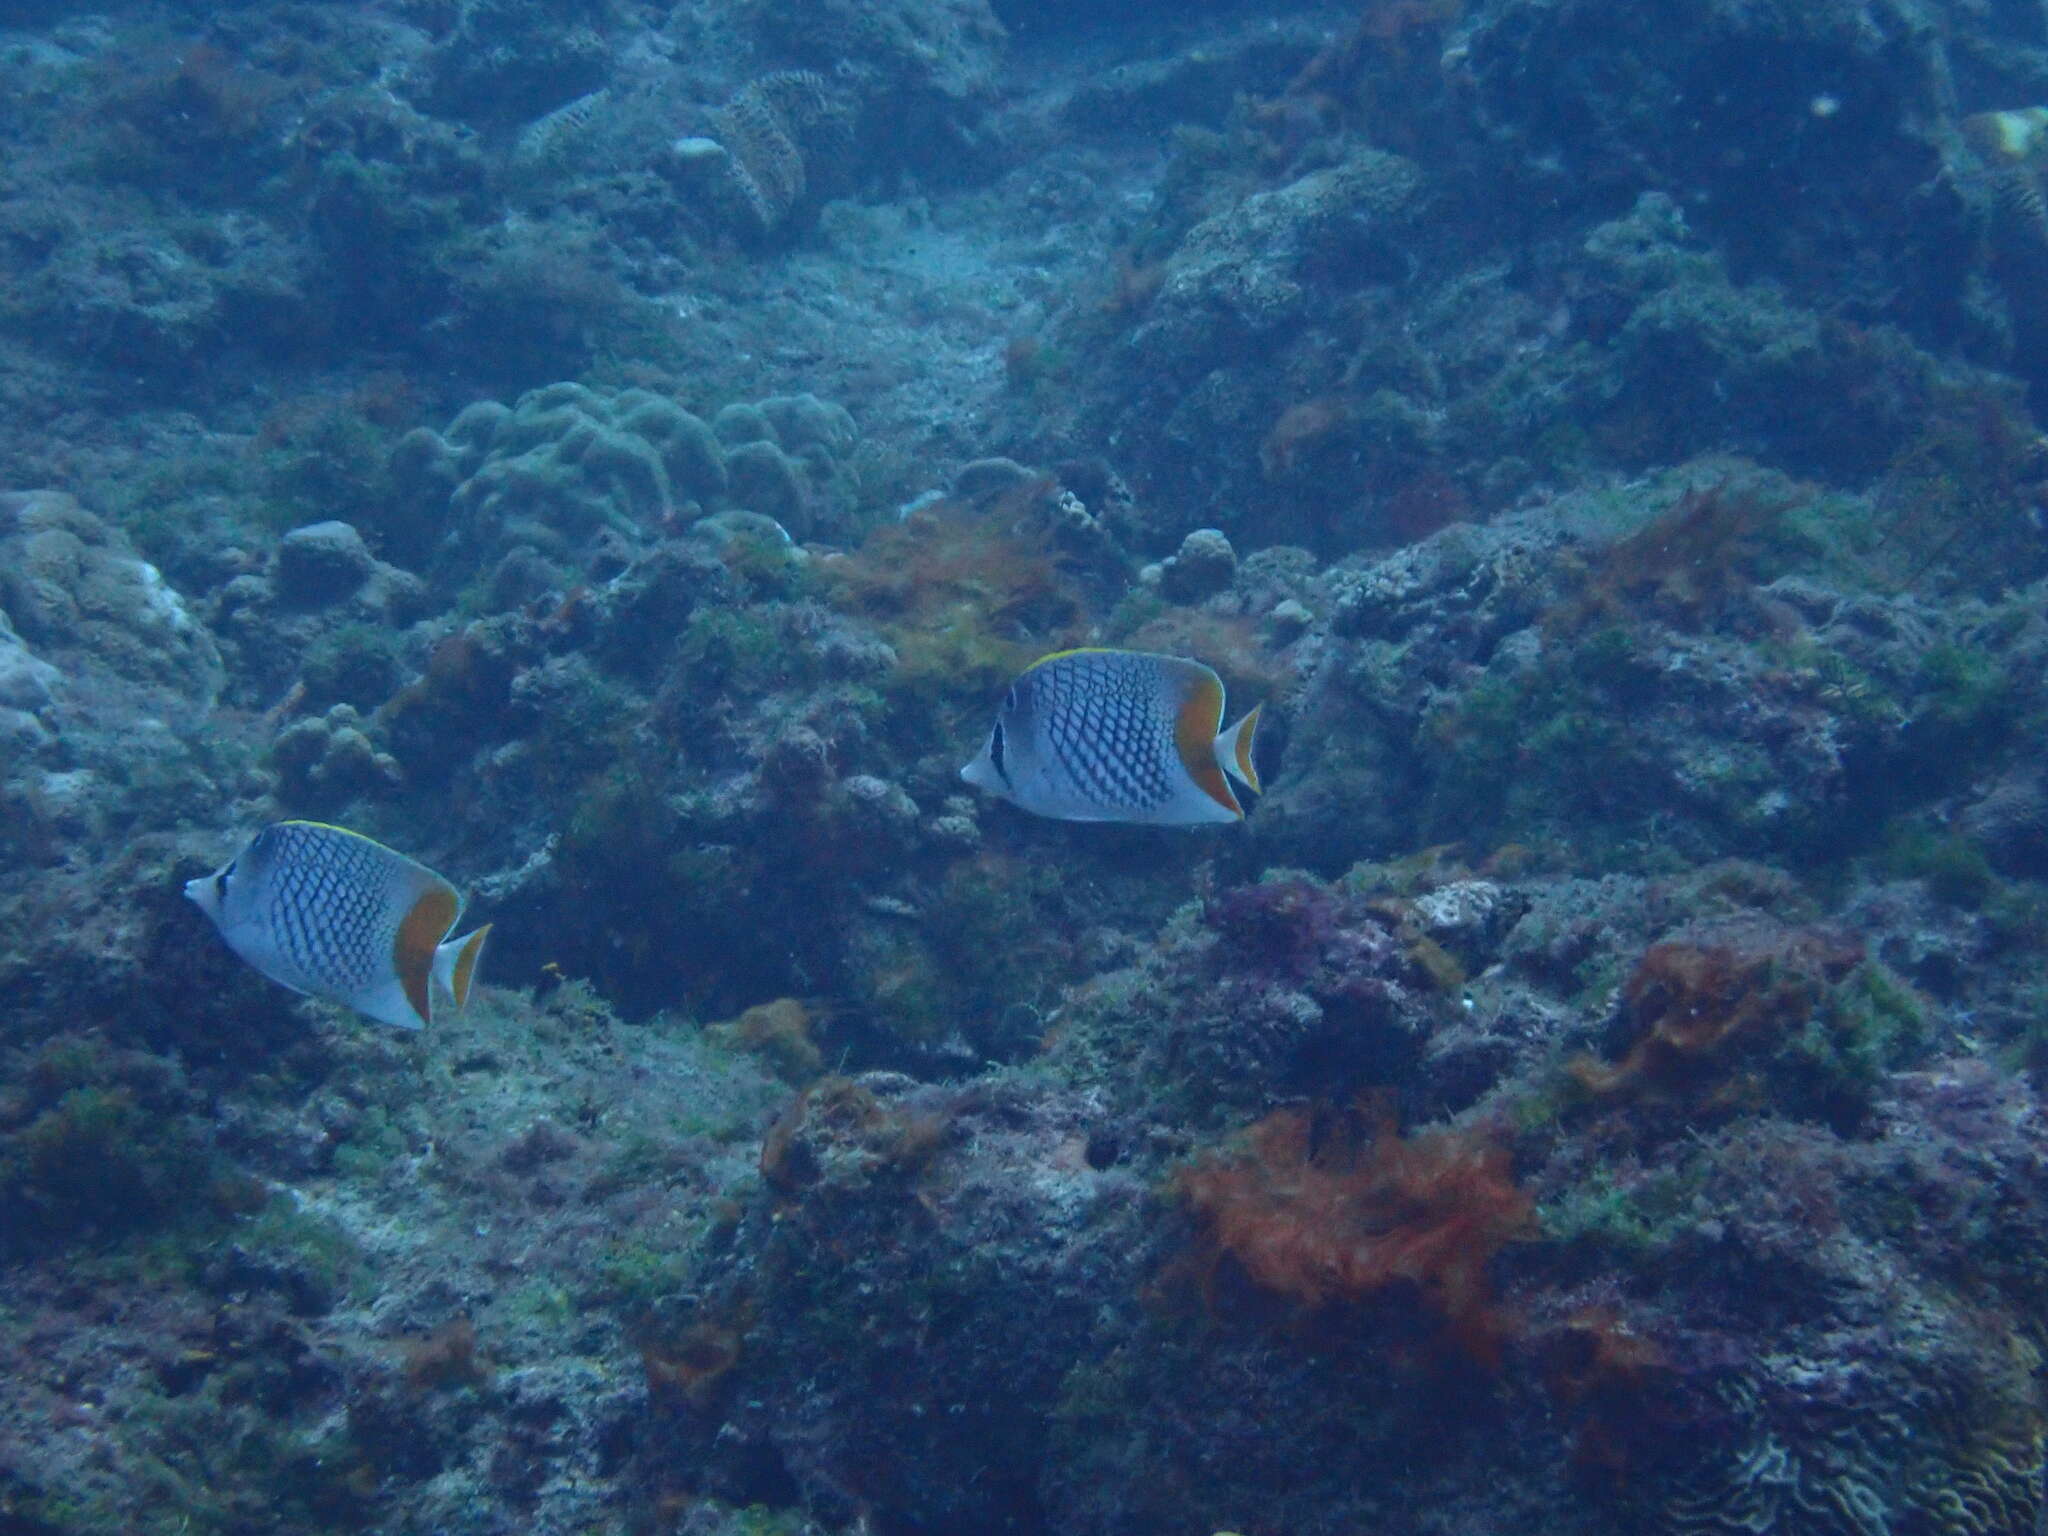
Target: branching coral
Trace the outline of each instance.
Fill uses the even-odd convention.
[[[1304,1110],[1286,1108],[1252,1126],[1240,1151],[1201,1160],[1179,1173],[1176,1190],[1204,1225],[1205,1241],[1218,1259],[1227,1256],[1261,1289],[1315,1310],[1373,1300],[1408,1302],[1424,1313],[1444,1340],[1482,1367],[1497,1366],[1503,1332],[1488,1276],[1489,1263],[1505,1244],[1533,1232],[1533,1202],[1512,1180],[1507,1151],[1481,1134],[1442,1127],[1403,1139],[1387,1111],[1320,1118]]]

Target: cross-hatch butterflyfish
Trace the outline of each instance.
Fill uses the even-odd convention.
[[[447,938],[461,915],[464,900],[440,874],[367,837],[329,824],[294,820],[270,824],[216,873],[187,882],[184,893],[212,919],[229,947],[263,975],[295,991],[338,1002],[385,1024],[417,1029],[431,1023],[435,995],[447,996],[458,1009],[466,1005],[489,924],[456,939]]]
[[[1057,819],[1183,825],[1238,821],[1246,814],[1230,782],[1260,789],[1252,755],[1259,708],[1223,731],[1225,687],[1213,669],[1195,661],[1166,655],[1111,649],[1078,649],[1049,654],[1024,672],[1009,688],[983,751],[962,769],[962,778],[1036,814]]]

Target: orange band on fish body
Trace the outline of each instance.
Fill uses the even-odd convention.
[[[1216,759],[1215,740],[1221,724],[1224,696],[1221,682],[1213,675],[1195,680],[1181,704],[1175,723],[1176,753],[1192,779],[1204,793],[1240,820],[1244,813]]]
[[[393,964],[406,996],[423,1023],[431,1022],[430,983],[437,949],[459,915],[460,903],[453,889],[441,885],[423,893],[401,921],[393,946]]]

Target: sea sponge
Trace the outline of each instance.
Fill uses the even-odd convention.
[[[1300,1109],[1280,1109],[1250,1127],[1239,1150],[1198,1160],[1178,1174],[1175,1188],[1202,1224],[1205,1244],[1218,1260],[1227,1256],[1262,1290],[1294,1301],[1313,1312],[1341,1304],[1405,1298],[1466,1358],[1487,1368],[1497,1367],[1504,1326],[1494,1306],[1487,1266],[1503,1246],[1533,1231],[1533,1201],[1512,1180],[1507,1151],[1477,1132],[1440,1127],[1403,1139],[1384,1105],[1322,1116]]]
[[[1623,988],[1621,1005],[1635,1038],[1621,1061],[1612,1065],[1587,1056],[1570,1064],[1570,1075],[1596,1099],[1635,1096],[1681,1102],[1704,1111],[1735,1107],[1746,1087],[1735,1068],[1744,1056],[1758,1048],[1777,1046],[1812,1019],[1831,985],[1841,980],[1862,958],[1861,945],[1826,931],[1733,929],[1722,935],[1665,941],[1649,946]]]

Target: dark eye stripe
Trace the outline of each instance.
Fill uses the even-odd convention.
[[[1011,782],[1005,763],[1005,735],[1003,727],[999,721],[992,730],[989,746],[991,762],[1006,785]]]

